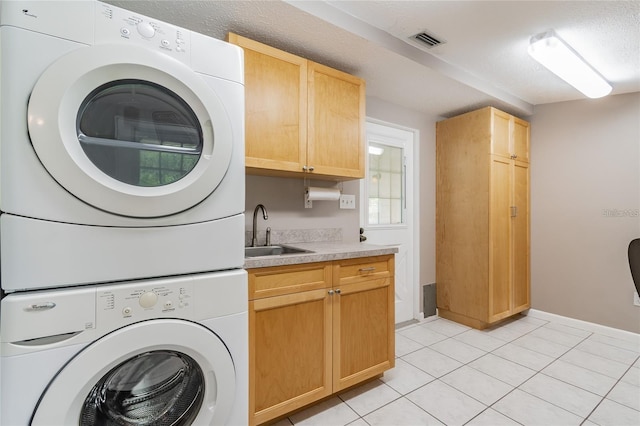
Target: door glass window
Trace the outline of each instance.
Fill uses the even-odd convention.
[[[78,138],[86,155],[102,172],[119,181],[136,186],[150,187],[167,185],[177,181],[186,175],[195,167],[202,151],[202,130],[196,115],[186,102],[173,92],[154,83],[138,80],[116,80],[101,86],[88,95],[81,106],[77,119],[77,130]]]
[[[107,373],[92,389],[84,402],[79,421],[80,426],[97,425],[191,425],[199,412],[204,398],[204,376],[202,370],[192,358],[184,353],[158,350],[141,354],[117,366]]]
[[[404,157],[402,148],[369,141],[368,148],[369,155],[368,188],[368,225],[391,225],[404,223],[405,187],[404,170]]]

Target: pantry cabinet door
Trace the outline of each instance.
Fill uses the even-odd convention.
[[[530,307],[530,221],[529,194],[530,194],[529,185],[529,164],[524,162],[516,161],[514,167],[514,184],[513,193],[515,210],[515,214],[512,220],[513,244],[513,313],[518,313]]]
[[[512,161],[503,157],[491,155],[490,193],[489,198],[490,207],[489,220],[489,302],[488,311],[489,317],[487,322],[492,322],[510,315],[512,294],[511,289],[511,254],[512,250],[511,239],[511,225],[512,199],[511,195]]]

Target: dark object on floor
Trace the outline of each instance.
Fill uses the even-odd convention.
[[[636,287],[636,291],[640,294],[640,238],[631,241],[629,245],[628,252],[629,263],[632,277]]]

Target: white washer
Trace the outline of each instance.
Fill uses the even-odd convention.
[[[246,272],[238,270],[159,280],[145,280],[119,284],[26,292],[7,295],[0,304],[0,425],[138,424],[143,425],[227,424],[243,426],[248,424],[248,330]]]
[[[7,292],[237,268],[243,266],[244,200],[244,113],[243,54],[240,47],[96,1],[0,1],[0,212],[1,289]]]

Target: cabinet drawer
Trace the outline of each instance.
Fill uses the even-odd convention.
[[[333,275],[334,285],[341,285],[353,283],[361,281],[386,277],[392,277],[394,273],[393,255],[386,255],[382,256],[370,257],[344,260],[334,262],[334,268]]]
[[[324,288],[331,287],[332,283],[331,262],[314,263],[250,269],[248,270],[249,300]]]

